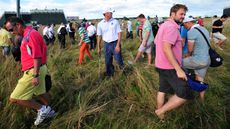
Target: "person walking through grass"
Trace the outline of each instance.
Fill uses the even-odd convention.
[[[11,33],[9,33],[6,29],[5,25],[4,23],[3,28],[0,29],[0,47],[2,48],[2,52],[3,56],[9,56],[10,54],[10,45],[13,44],[13,41]]]
[[[176,4],[171,8],[170,13],[170,18],[165,21],[160,27],[157,34],[155,39],[156,51],[155,65],[158,70],[159,74],[159,79],[160,85],[159,90],[157,94],[157,108],[155,111],[156,115],[161,119],[163,119],[165,115],[165,113],[174,109],[180,106],[185,103],[187,99],[191,99],[195,96],[193,96],[193,92],[188,86],[186,82],[187,78],[186,74],[182,68],[182,44],[181,42],[182,40],[180,36],[179,30],[180,26],[179,27],[178,23],[182,23],[183,20],[187,11],[188,10],[186,6],[181,4]],[[166,103],[165,100],[166,93],[170,93],[173,94],[168,100]]]
[[[86,31],[84,27],[82,26],[80,26],[78,30],[80,37],[80,41],[78,45],[81,46],[80,49],[79,60],[77,64],[82,64],[84,56],[85,51],[87,55],[90,59],[91,57],[91,55],[89,49],[90,40]]]
[[[121,50],[121,30],[119,22],[116,19],[112,18],[112,14],[114,11],[113,9],[109,8],[103,12],[104,18],[103,20],[98,23],[97,32],[98,38],[97,42],[98,46],[98,53],[100,57],[101,51],[101,42],[103,39],[104,43],[104,52],[105,58],[106,70],[107,76],[113,76],[114,72],[114,67],[112,63],[113,61],[113,57],[114,57],[120,68],[123,69],[124,67],[124,65]]]
[[[141,57],[144,52],[147,53],[148,59],[148,65],[151,65],[152,53],[151,54],[152,50],[152,47],[154,39],[154,36],[153,35],[151,23],[147,20],[143,14],[140,14],[137,19],[141,23],[139,24],[143,24],[142,32],[142,36],[139,37],[142,37],[141,42],[141,44],[138,50],[138,52],[133,62],[128,62],[131,64],[133,64],[137,62],[137,60]]]
[[[97,41],[96,36],[96,26],[95,28],[94,23],[89,22],[90,25],[87,29],[87,33],[90,40],[90,50],[95,50],[96,48]]]
[[[223,27],[223,22],[225,22],[227,20],[228,16],[226,15],[222,15],[220,19],[215,21],[212,26],[212,33],[213,39],[215,43],[220,50],[223,50],[222,46],[223,44],[227,39],[223,34],[222,32],[223,30],[224,25]]]
[[[48,117],[53,116],[54,112],[48,104],[50,99],[48,94],[46,92],[45,81],[45,77],[48,71],[47,70],[46,62],[47,60],[47,47],[42,37],[39,32],[35,30],[30,26],[25,26],[25,25],[22,19],[15,17],[9,17],[6,21],[6,27],[9,32],[11,32],[16,35],[20,35],[24,37],[21,44],[20,48],[21,52],[21,62],[23,74],[22,78],[18,81],[17,85],[14,90],[10,96],[10,102],[17,105],[26,107],[34,109],[38,111],[36,119],[34,123],[36,125],[40,124],[42,121]],[[32,98],[34,95],[38,97],[43,104],[40,103]]]
[[[210,39],[208,30],[198,24],[196,24],[196,20],[192,18],[185,18],[183,22],[184,26],[187,30],[189,30],[187,34],[188,42],[188,56],[182,60],[183,67],[187,69],[193,69],[195,72],[196,76],[196,80],[203,82],[207,71],[209,67],[210,64],[209,47],[205,39]],[[205,91],[201,91],[203,92],[200,92],[200,96],[201,100],[204,100],[204,97]],[[202,32],[205,36],[204,38],[202,34]],[[208,41],[209,43],[210,45],[210,41]],[[201,32],[198,31],[200,30]]]

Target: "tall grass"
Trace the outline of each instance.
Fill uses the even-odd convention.
[[[55,118],[47,120],[37,127],[33,125],[34,119],[36,116],[36,112],[29,109],[26,109],[18,106],[10,105],[8,99],[10,95],[22,74],[18,63],[14,62],[12,57],[6,59],[0,56],[0,100],[3,104],[0,110],[0,129],[76,129],[80,128],[89,129],[175,129],[228,129],[230,121],[230,98],[229,94],[230,86],[229,80],[230,76],[229,70],[230,66],[229,60],[230,50],[229,41],[224,46],[224,51],[218,51],[225,59],[223,66],[216,68],[209,68],[206,81],[210,86],[206,94],[206,100],[202,104],[197,96],[194,100],[188,102],[179,108],[168,113],[164,122],[161,121],[153,114],[156,107],[156,94],[158,90],[158,75],[154,67],[144,67],[147,63],[147,59],[142,59],[136,64],[132,66],[127,65],[125,69],[125,73],[115,64],[116,71],[114,77],[108,79],[102,75],[105,70],[104,58],[102,57],[100,63],[101,69],[99,69],[99,64],[96,52],[92,51],[93,60],[86,59],[84,65],[76,65],[76,61],[79,55],[79,49],[76,45],[71,46],[68,40],[66,49],[60,50],[57,41],[54,46],[49,46],[48,67],[52,76],[53,86],[51,90],[52,98],[51,106],[59,113]],[[123,37],[122,44],[123,55],[125,63],[135,57],[139,43],[138,39],[126,40]],[[228,21],[224,29],[224,33],[230,40],[230,26]],[[206,19],[205,24],[211,21]],[[210,24],[206,26],[210,29]]]

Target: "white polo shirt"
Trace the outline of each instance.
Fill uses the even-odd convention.
[[[113,18],[112,18],[108,21],[107,21],[104,19],[98,23],[97,30],[97,35],[102,36],[103,41],[108,42],[110,42],[118,40],[118,33],[121,32],[120,24],[119,24],[118,20],[117,20]]]
[[[96,27],[92,25],[88,26],[90,27],[87,27],[88,36],[90,37],[94,35],[96,32]]]

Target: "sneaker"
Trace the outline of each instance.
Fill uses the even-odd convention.
[[[128,60],[128,64],[133,65],[134,64],[133,61]]]
[[[34,123],[34,125],[38,126],[36,125],[38,125],[42,122],[43,122],[44,119],[47,118],[48,115],[51,110],[51,108],[49,106],[45,107],[47,106],[42,106],[42,107],[39,111],[38,109],[37,117]]]
[[[48,119],[49,118],[56,116],[58,114],[53,110],[51,110],[47,115]]]

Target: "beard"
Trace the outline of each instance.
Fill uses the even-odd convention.
[[[181,25],[182,24],[184,19],[174,19],[175,22],[179,25]]]
[[[181,25],[183,20],[178,19],[174,19],[175,22],[179,25]]]

